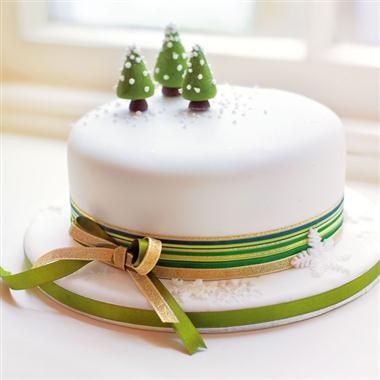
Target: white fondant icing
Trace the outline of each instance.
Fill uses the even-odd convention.
[[[82,209],[101,221],[121,227],[153,234],[177,236],[226,236],[266,231],[298,223],[325,211],[338,202],[343,195],[344,183],[344,137],[341,123],[335,114],[325,107],[302,96],[277,90],[223,86],[219,86],[217,98],[211,100],[211,109],[203,113],[188,112],[188,102],[181,98],[166,98],[158,94],[148,100],[149,110],[138,116],[129,112],[128,103],[120,100],[102,106],[83,117],[72,130],[68,146],[69,175],[71,196]]]
[[[308,268],[288,270],[259,277],[254,277],[236,281],[181,281],[161,280],[173,293],[185,311],[216,311],[263,306],[286,302],[318,294],[340,286],[354,279],[367,271],[379,260],[378,249],[379,244],[378,223],[368,218],[370,210],[366,205],[366,201],[357,194],[346,191],[349,220],[346,223],[341,239],[328,253],[337,256],[350,255],[351,259],[346,262],[348,272],[326,271],[323,276],[315,277]],[[149,309],[150,306],[126,273],[104,264],[93,262],[75,273],[55,282],[66,289],[89,298],[119,305]],[[25,237],[25,250],[32,263],[40,256],[52,249],[66,247],[75,244],[68,235],[69,215],[67,208],[59,214],[56,207],[41,212],[30,226]]]

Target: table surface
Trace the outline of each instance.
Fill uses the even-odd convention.
[[[21,291],[10,291],[1,283],[1,346],[0,378],[5,379],[23,378],[60,379],[167,378],[243,379],[248,378],[319,378],[378,378],[380,373],[379,316],[379,286],[354,302],[320,317],[290,325],[252,332],[204,335],[209,349],[191,356],[186,355],[174,334],[136,330],[96,321],[68,310],[50,300],[37,290]],[[37,211],[48,204],[68,197],[65,143],[61,141],[7,134],[2,136],[1,173],[2,194],[1,213],[1,264],[10,271],[18,272],[23,266],[23,235],[26,227]],[[374,184],[354,182],[351,186],[378,203],[380,189]]]

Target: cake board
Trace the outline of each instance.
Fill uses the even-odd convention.
[[[272,327],[294,322],[317,316],[337,308],[368,292],[377,283],[379,272],[379,243],[377,234],[379,226],[371,215],[371,205],[359,194],[347,188],[345,198],[345,216],[344,229],[339,239],[329,251],[309,267],[288,270],[257,277],[217,281],[201,281],[162,280],[200,332],[211,333],[245,331]],[[92,262],[71,275],[39,288],[55,301],[79,313],[111,323],[137,328],[168,331],[173,329],[162,324],[149,304],[126,273],[104,264],[96,262]],[[41,255],[53,249],[77,245],[68,234],[70,222],[69,206],[49,206],[40,212],[31,223],[25,235],[24,244],[26,259],[32,264]]]

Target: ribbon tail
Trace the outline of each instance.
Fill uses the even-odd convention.
[[[167,303],[177,318],[179,323],[172,323],[172,326],[176,333],[183,343],[188,353],[191,355],[201,349],[206,349],[207,347],[202,337],[197,330],[192,322],[168,290],[159,279],[156,275],[151,272],[147,275],[164,298]]]
[[[67,276],[75,272],[90,262],[91,261],[65,260],[63,261],[57,261],[39,267],[35,267],[25,271],[15,274],[7,271],[0,267],[0,278],[6,283],[9,288],[16,290],[28,289],[52,282],[59,279]]]
[[[154,309],[160,319],[164,323],[178,323],[178,320],[175,314],[170,307],[161,293],[153,283],[149,277],[145,275],[141,275],[131,270],[127,270],[128,273],[134,281],[136,285],[140,290],[151,305]]]

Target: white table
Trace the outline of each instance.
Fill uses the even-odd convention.
[[[248,333],[233,333],[225,335],[204,335],[209,349],[191,357],[183,353],[181,345],[173,334],[135,330],[96,321],[67,310],[51,301],[37,290],[11,292],[1,283],[1,379],[28,378],[50,379],[63,378],[71,379],[156,378],[216,378],[220,379],[267,378],[374,378],[379,376],[379,286],[363,297],[337,310],[317,318],[286,326]],[[23,258],[23,233],[30,220],[39,209],[54,201],[68,196],[65,144],[61,141],[13,135],[3,135],[2,150],[2,220],[1,263],[6,269],[16,272],[22,268]],[[378,188],[370,184],[355,183],[352,186],[374,200],[378,195]]]

